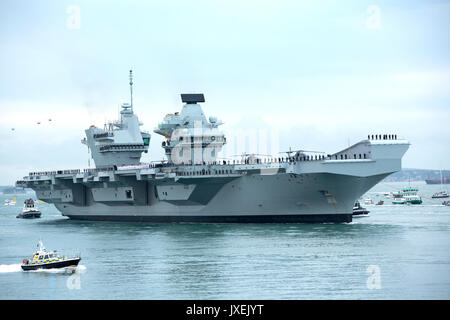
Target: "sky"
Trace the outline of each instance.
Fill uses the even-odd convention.
[[[145,131],[152,133],[149,153],[143,156],[142,162],[163,159],[162,138],[152,131],[166,114],[181,110],[180,93],[205,93],[203,108],[207,116],[216,116],[225,123],[220,127],[230,139],[224,151],[224,157],[245,151],[275,154],[288,148],[336,152],[373,134],[392,133],[409,140],[411,145],[402,162],[404,168],[450,169],[450,1],[363,1],[290,1],[286,0],[122,1],[102,0],[92,1],[47,1],[1,0],[0,9],[0,185],[12,184],[32,171],[81,168],[88,167],[87,147],[80,142],[91,123],[101,127],[105,122],[117,118],[120,103],[129,101],[128,71],[134,69],[133,105]],[[276,148],[257,147],[250,139],[239,147],[233,141],[250,131],[276,142]]]

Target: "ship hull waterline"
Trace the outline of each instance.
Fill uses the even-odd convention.
[[[347,223],[352,222],[352,214],[322,214],[294,215],[261,215],[211,216],[140,216],[124,215],[120,216],[106,215],[67,215],[70,219],[77,220],[102,221],[129,222],[167,223],[259,223],[341,223]]]

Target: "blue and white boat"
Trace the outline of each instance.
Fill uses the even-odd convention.
[[[20,267],[25,271],[29,271],[33,270],[44,269],[63,268],[73,266],[77,266],[81,259],[79,255],[73,258],[69,258],[60,254],[55,250],[51,252],[47,251],[44,246],[41,239],[38,245],[38,250],[34,254],[31,259],[23,259],[23,263]]]

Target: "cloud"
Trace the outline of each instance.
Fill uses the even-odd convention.
[[[280,149],[291,147],[333,152],[372,133],[393,132],[410,139],[413,144],[404,159],[404,167],[450,168],[449,131],[446,126],[450,117],[450,49],[447,32],[450,19],[449,4],[435,1],[380,2],[381,28],[374,30],[366,27],[368,2],[256,1],[219,1],[118,2],[102,1],[80,1],[80,28],[71,30],[66,25],[68,15],[66,11],[71,2],[61,2],[57,5],[42,0],[38,3],[2,2],[2,10],[9,13],[0,22],[4,36],[0,45],[0,148],[1,164],[0,181],[12,181],[32,167],[36,170],[87,166],[86,149],[80,142],[86,128],[93,123],[101,127],[106,121],[116,119],[120,103],[129,100],[128,69],[133,68],[135,75],[134,110],[145,125],[141,128],[151,132],[166,113],[181,110],[180,92],[204,92],[206,97],[205,113],[225,120],[224,130],[229,134],[260,126],[279,133]],[[162,158],[161,137],[153,133],[150,152],[143,157],[143,162]],[[23,156],[24,151],[31,155],[28,159]]]

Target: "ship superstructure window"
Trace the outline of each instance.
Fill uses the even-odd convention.
[[[129,200],[130,198],[131,200],[132,196],[131,190],[126,190],[126,196]]]
[[[149,146],[150,138],[143,138],[144,146]]]

